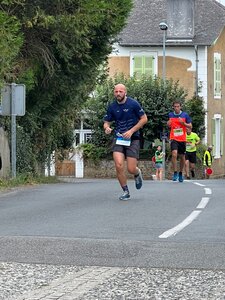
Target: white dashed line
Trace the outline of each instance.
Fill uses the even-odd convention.
[[[209,201],[209,197],[203,197],[201,201],[197,207],[195,208],[200,209],[204,209],[208,203]]]
[[[194,184],[200,186],[204,187],[206,185],[196,182],[194,182]]]
[[[200,209],[198,210],[194,210],[189,216],[176,226],[166,231],[160,235],[159,234],[159,238],[167,238],[175,235],[182,230],[187,226],[191,224],[199,215],[206,206],[208,203],[210,199],[209,197],[202,197],[202,198],[196,209]],[[212,194],[212,190],[209,188],[204,188],[205,192],[206,195],[210,195]],[[204,187],[205,185],[195,182],[193,183],[199,186]]]
[[[212,194],[212,190],[209,188],[204,188],[205,190],[205,194],[208,194],[206,195]]]
[[[167,238],[171,236],[175,236],[176,234],[182,230],[191,223],[192,223],[194,219],[196,219],[201,212],[201,211],[197,210],[199,211],[194,210],[186,219],[184,219],[181,223],[165,232],[158,237],[161,238]]]

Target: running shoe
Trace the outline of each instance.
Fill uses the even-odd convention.
[[[194,170],[191,170],[191,174],[194,179],[195,176],[195,174]]]
[[[134,176],[136,189],[141,189],[143,180],[142,178],[142,174],[140,168],[139,170],[139,174]]]
[[[119,200],[121,200],[125,201],[129,199],[130,197],[130,195],[128,191],[125,191],[119,198]]]
[[[182,172],[179,172],[179,182],[183,182],[184,178],[183,180]]]
[[[179,180],[178,179],[178,174],[176,173],[174,173],[173,178],[172,180],[175,181]]]

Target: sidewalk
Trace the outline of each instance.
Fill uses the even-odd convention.
[[[112,300],[173,300],[177,299],[188,300],[225,300],[225,272],[212,270],[174,269],[144,268],[137,268],[101,267],[89,266],[85,267],[20,264],[14,264],[0,263],[0,299],[9,300]],[[42,276],[41,281],[37,278]]]

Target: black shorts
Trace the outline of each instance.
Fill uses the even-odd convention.
[[[190,160],[188,161],[195,164],[197,162],[196,155],[196,151],[192,152],[186,152],[185,155],[185,159],[188,160]]]
[[[131,140],[131,144],[130,146],[118,145],[116,143],[116,139],[113,140],[112,150],[113,152],[117,152],[124,153],[125,157],[132,157],[138,159],[139,157],[140,144],[140,140]]]
[[[186,142],[180,142],[175,140],[171,140],[170,147],[171,147],[171,151],[176,150],[178,151],[178,154],[185,154],[186,150]]]

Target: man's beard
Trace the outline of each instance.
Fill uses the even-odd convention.
[[[116,98],[118,102],[123,102],[125,99],[126,95],[122,96],[124,97],[117,96]]]

